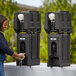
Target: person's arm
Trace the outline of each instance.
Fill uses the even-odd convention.
[[[14,52],[1,41],[0,42],[0,53],[5,53],[11,56],[12,56]]]
[[[3,43],[1,39],[0,41],[0,53],[4,53],[9,55],[15,57],[16,59],[23,60],[25,57],[24,53],[16,54],[18,53],[16,53]]]
[[[17,60],[19,58],[19,54],[18,54],[14,52],[12,56],[16,58]]]

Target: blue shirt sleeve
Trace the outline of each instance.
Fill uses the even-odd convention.
[[[9,55],[12,56],[14,52],[7,46],[5,41],[3,41],[3,38],[5,38],[0,35],[0,53],[4,53]]]

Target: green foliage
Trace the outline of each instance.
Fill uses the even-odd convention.
[[[46,12],[56,12],[60,10],[65,11],[69,11],[71,13],[72,23],[72,27],[71,40],[71,63],[76,63],[76,57],[75,59],[76,55],[76,4],[72,4],[71,0],[44,0],[43,4],[40,8],[39,10],[41,14],[42,30],[41,35],[40,51],[40,54],[41,62],[46,62],[47,60],[48,55],[48,51],[47,48],[48,50],[47,45],[48,45],[47,40],[47,34],[45,33],[44,26],[44,17]]]
[[[13,28],[13,22],[14,14],[17,10],[18,12],[18,8],[16,4],[17,3],[13,3],[12,0],[0,0],[0,14],[2,14],[8,18],[9,24],[9,29],[4,32],[4,34],[8,42],[9,47],[13,50],[16,51],[17,50],[16,46],[17,48],[16,35]],[[7,58],[6,62],[15,61],[15,59],[9,56],[7,56]]]

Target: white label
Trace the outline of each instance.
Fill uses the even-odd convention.
[[[55,38],[50,38],[50,40],[58,40]]]
[[[20,38],[20,40],[25,40],[25,38]]]

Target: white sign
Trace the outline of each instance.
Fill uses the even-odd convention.
[[[50,40],[58,40],[55,38],[50,38]]]
[[[25,38],[20,38],[20,40],[25,40]]]

